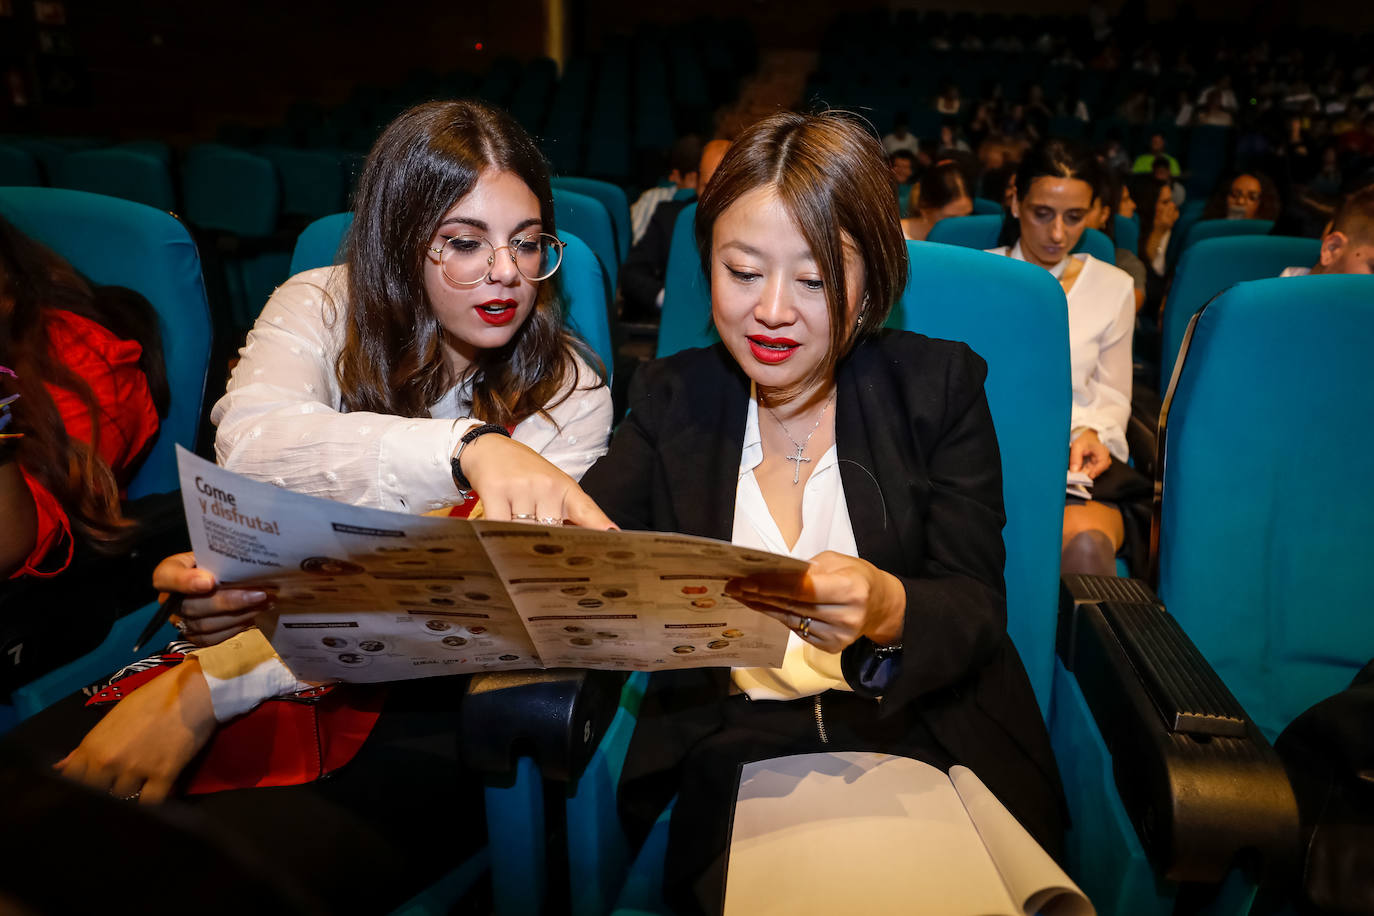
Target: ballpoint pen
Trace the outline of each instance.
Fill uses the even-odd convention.
[[[140,651],[144,645],[161,627],[168,620],[175,614],[179,612],[185,597],[184,593],[177,592],[171,595],[165,601],[160,604],[154,614],[141,632],[133,648],[134,653]]]

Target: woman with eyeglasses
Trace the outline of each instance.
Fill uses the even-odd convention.
[[[547,165],[531,138],[506,113],[469,101],[427,103],[404,112],[381,134],[363,167],[343,264],[297,274],[275,291],[252,329],[223,396],[213,410],[218,461],[233,471],[297,491],[395,511],[465,514],[480,493],[487,517],[608,524],[573,483],[606,450],[612,402],[589,350],[563,327],[554,279],[561,262]],[[482,841],[480,780],[464,775],[457,759],[452,721],[466,678],[435,678],[394,684],[384,696],[356,687],[343,737],[358,744],[357,754],[322,781],[323,755],[314,773],[280,773],[266,747],[223,739],[227,726],[275,696],[311,697],[310,686],[294,678],[251,624],[269,598],[264,592],[216,588],[213,578],[184,554],[166,559],[154,574],[156,588],[188,595],[177,622],[186,642],[209,649],[186,657],[136,690],[117,679],[94,708],[79,696],[39,717],[24,742],[60,756],[105,707],[110,710],[56,767],[66,775],[120,798],[155,803],[205,776],[206,760],[246,764],[251,788],[227,788],[191,797],[197,815],[248,839],[257,854],[298,875],[330,910],[385,911],[460,861]],[[421,822],[446,824],[416,844],[412,830]],[[185,772],[211,739],[226,740]]]
[[[1222,185],[1210,201],[1203,215],[1202,219],[1247,219],[1276,220],[1280,211],[1280,201],[1277,189],[1272,180],[1264,173],[1252,171],[1238,174],[1228,183]]]

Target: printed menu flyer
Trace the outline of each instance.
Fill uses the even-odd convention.
[[[306,681],[375,682],[484,670],[567,667],[642,671],[713,666],[781,666],[789,632],[784,625],[723,595],[728,580],[760,572],[804,574],[808,563],[707,538],[651,532],[603,531],[522,523],[410,515],[332,502],[245,478],[178,448],[181,487],[196,563],[214,573],[222,584],[263,589],[271,595],[270,609],[259,616],[258,625],[291,670]]]

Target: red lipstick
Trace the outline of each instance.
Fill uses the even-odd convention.
[[[500,326],[510,323],[515,317],[517,312],[515,300],[509,299],[504,300],[493,299],[474,307],[474,309],[482,320],[489,324]]]
[[[800,345],[794,340],[787,338],[775,338],[762,335],[750,335],[748,338],[752,354],[758,361],[769,364],[775,364],[783,362],[796,352]]]

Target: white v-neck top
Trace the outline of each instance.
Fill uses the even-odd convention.
[[[751,389],[737,488],[734,523],[731,539],[734,544],[808,560],[826,549],[856,557],[857,549],[838,466],[838,453],[835,444],[817,458],[808,480],[798,485],[803,487],[802,528],[796,543],[789,549],[766,503],[753,470],[764,460],[757,398]],[[820,694],[829,689],[850,690],[842,675],[840,653],[830,654],[806,642],[793,631],[789,638],[782,668],[732,668],[732,683],[755,700],[788,700]]]

